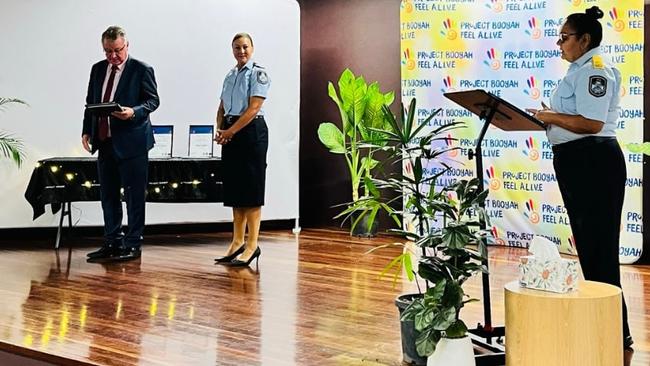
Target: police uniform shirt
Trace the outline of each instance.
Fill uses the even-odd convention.
[[[248,108],[250,97],[258,97],[267,98],[268,90],[270,86],[270,79],[267,73],[263,67],[256,64],[251,60],[240,69],[235,67],[226,75],[223,86],[221,96],[225,113],[225,115],[230,115],[239,116]],[[263,106],[258,113],[258,115],[264,115]]]
[[[550,103],[550,108],[559,113],[574,115],[581,115],[585,118],[604,122],[602,130],[595,134],[588,135],[575,133],[555,125],[550,125],[547,131],[547,136],[551,144],[555,145],[589,136],[615,137],[616,124],[619,114],[619,104],[620,100],[619,91],[621,84],[621,75],[617,69],[605,63],[597,48],[589,51],[571,64],[566,75],[560,82],[551,96]]]

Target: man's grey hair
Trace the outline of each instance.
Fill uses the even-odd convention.
[[[126,40],[127,38],[125,30],[122,27],[118,26],[109,26],[102,34],[102,39],[101,37],[102,42],[105,40],[115,41],[117,39],[121,37],[125,39]]]

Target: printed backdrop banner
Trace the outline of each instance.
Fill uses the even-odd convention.
[[[468,127],[450,134],[449,147],[461,147],[449,153],[449,158],[460,162],[437,184],[444,187],[456,180],[475,177],[475,162],[467,158],[468,150],[473,148],[483,122],[443,96],[444,92],[477,89],[484,89],[522,108],[540,108],[541,102],[548,104],[551,93],[566,72],[569,64],[560,58],[560,50],[556,44],[565,16],[596,5],[606,14],[602,22],[604,37],[601,47],[604,56],[622,72],[621,105],[617,134],[625,155],[628,175],[621,227],[620,257],[621,263],[634,263],[642,254],[642,155],[633,153],[626,146],[631,143],[641,143],[643,139],[643,0],[555,0],[551,1],[521,0],[404,0],[401,5],[402,99],[405,105],[413,98],[417,98],[417,115],[421,122],[438,107],[443,111],[429,122],[431,128],[454,121],[464,121]],[[482,144],[485,185],[491,190],[486,204],[497,244],[527,248],[534,234],[545,236],[559,246],[561,252],[576,254],[568,218],[557,184],[552,164],[552,149],[543,132],[505,132],[491,126]],[[438,167],[428,166],[428,174],[434,173]],[[594,199],[606,199],[607,191]]]

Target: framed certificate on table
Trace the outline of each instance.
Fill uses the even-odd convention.
[[[209,158],[213,156],[214,136],[214,125],[190,125],[189,130],[189,141],[188,156],[192,158]]]
[[[171,158],[173,149],[173,133],[174,127],[171,125],[160,125],[156,126],[152,126],[154,137],[155,143],[153,147],[148,153],[149,158]]]

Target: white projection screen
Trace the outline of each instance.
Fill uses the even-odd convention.
[[[233,35],[239,32],[251,33],[255,48],[254,60],[266,68],[272,82],[269,96],[264,106],[266,113],[270,139],[268,157],[266,204],[262,211],[264,220],[298,218],[298,182],[300,47],[299,4],[294,0],[255,0],[221,1],[210,0],[168,1],[143,0],[87,1],[59,0],[55,1],[3,0],[0,15],[0,31],[3,51],[0,60],[0,96],[19,98],[29,103],[28,107],[13,105],[0,112],[0,130],[9,131],[24,141],[27,159],[21,170],[7,159],[0,160],[0,228],[52,227],[58,225],[58,218],[47,206],[45,215],[32,222],[32,209],[23,196],[35,163],[43,158],[87,156],[80,143],[83,110],[91,65],[104,58],[100,40],[101,34],[110,24],[125,27],[130,43],[130,55],[154,66],[161,101],[160,108],[150,116],[155,125],[174,125],[174,156],[187,157],[189,125],[213,124],[224,76],[235,63],[230,46]],[[179,203],[173,204],[147,203],[146,224],[187,223],[205,223],[231,220],[231,210],[220,203]],[[99,202],[73,202],[73,223],[80,226],[103,225]],[[215,156],[221,151],[215,147]]]

